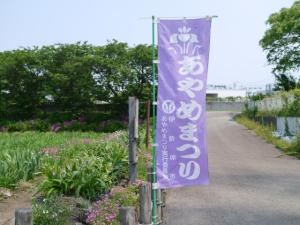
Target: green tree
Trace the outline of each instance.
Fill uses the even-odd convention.
[[[273,73],[277,76],[277,80],[283,79],[283,81],[290,77],[295,72],[299,71],[300,65],[300,1],[298,0],[289,8],[282,8],[279,12],[271,14],[266,23],[269,27],[260,42],[261,47],[266,51],[269,64],[273,65]],[[284,74],[284,76],[280,75]]]
[[[37,52],[37,48],[32,49],[23,49],[12,51],[3,52],[0,56],[1,63],[0,64],[0,81],[1,87],[0,91],[2,116],[8,116],[15,119],[21,119],[29,117],[36,113],[39,107],[44,102],[41,94],[43,91],[44,70],[40,62],[36,56]]]
[[[151,47],[146,45],[138,45],[134,47],[128,47],[127,43],[122,43],[114,40],[103,46],[93,46],[86,43],[66,44],[59,44],[29,49],[21,49],[13,51],[0,52],[0,115],[2,119],[6,114],[11,118],[20,119],[31,118],[36,116],[43,111],[44,106],[53,106],[54,109],[71,112],[73,114],[78,114],[87,110],[98,101],[104,101],[112,103],[126,103],[129,96],[136,96],[142,100],[149,99],[150,95],[151,73]]]
[[[98,95],[98,100],[119,103],[123,103],[127,102],[129,96],[135,96],[142,100],[148,99],[150,95],[151,67],[152,60],[151,59],[151,48],[146,45],[141,45],[131,48],[130,49],[126,43],[117,42],[115,40],[102,47],[97,47],[94,61],[93,70],[94,77],[97,83],[97,86],[100,91]]]
[[[97,96],[98,100],[102,101],[113,102],[121,102],[125,101],[123,94],[126,90],[129,81],[130,71],[128,55],[128,47],[127,43],[122,43],[115,40],[102,47],[97,47],[93,67],[93,74],[96,81],[98,89],[100,89],[100,95]]]
[[[277,74],[275,75],[276,81],[275,88],[273,89],[277,90],[281,90],[288,91],[294,89],[299,86],[299,84],[295,78],[293,76],[289,75],[290,76],[283,74]]]
[[[146,100],[151,99],[151,91],[152,69],[152,56],[151,54],[152,50],[151,46],[145,45],[138,45],[135,47],[130,49],[129,52],[128,56],[129,60],[129,65],[131,70],[131,74],[127,90],[128,90],[128,95],[135,96],[139,98],[141,100]],[[125,96],[128,97],[130,96]]]
[[[84,111],[86,107],[92,105],[95,100],[95,94],[96,92],[95,87],[96,83],[92,73],[94,53],[94,47],[85,43],[78,43],[74,44],[60,44],[49,46],[45,46],[40,49],[38,55],[41,60],[45,70],[45,78],[46,80],[44,92],[48,100],[48,104],[51,103],[55,106],[61,109],[73,112],[78,111]]]

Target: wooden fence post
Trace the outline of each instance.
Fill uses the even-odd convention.
[[[161,211],[162,217],[161,215],[162,219],[162,223],[163,222],[165,221],[166,213],[166,197],[167,193],[165,189],[162,189],[162,194],[161,192],[162,196],[162,213]]]
[[[161,189],[157,189],[157,193],[156,195],[157,199],[156,197],[157,201],[156,201],[157,203],[157,224],[161,224],[162,222],[162,191]]]
[[[152,184],[152,166],[147,166],[147,181]]]
[[[135,182],[137,174],[136,163],[137,165],[137,150],[138,130],[138,121],[139,115],[138,117],[139,107],[139,102],[137,98],[133,97],[129,97],[129,123],[128,127],[129,131],[129,180],[131,183]]]
[[[151,224],[152,218],[152,211],[151,192],[151,184],[149,183],[145,183],[140,186],[140,214],[139,223],[142,224]]]
[[[28,208],[19,208],[15,210],[15,225],[32,225],[33,223],[32,209]]]
[[[123,225],[133,225],[137,224],[135,222],[135,208],[133,207],[121,207],[119,210],[120,220],[120,224]]]

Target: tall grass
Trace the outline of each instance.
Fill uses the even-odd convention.
[[[83,132],[64,132],[58,133],[48,132],[44,133],[40,132],[24,132],[22,133],[17,132],[13,133],[0,133],[0,187],[14,189],[20,180],[30,180],[35,174],[39,172],[41,160],[44,155],[41,150],[44,148],[54,147],[63,148],[69,144],[71,140],[81,138],[99,138],[99,134],[91,132],[81,133]]]
[[[294,142],[288,142],[280,138],[276,137],[274,137],[272,133],[274,130],[270,127],[263,126],[260,124],[248,118],[248,117],[244,115],[240,115],[236,117],[236,121],[241,124],[254,131],[257,135],[261,137],[268,142],[274,145],[278,148],[282,150],[285,154],[294,156],[298,158],[300,158],[300,133],[297,138]]]
[[[89,199],[95,199],[102,194],[108,191],[111,187],[127,177],[128,163],[128,152],[126,146],[122,145],[119,140],[114,139],[113,141],[88,144],[88,145],[79,144],[66,149],[48,160],[43,166],[43,172],[46,176],[46,179],[40,184],[40,189],[46,196],[50,196],[54,194],[63,194],[69,196],[80,196]]]

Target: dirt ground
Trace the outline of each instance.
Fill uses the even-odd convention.
[[[12,196],[7,198],[1,198],[0,201],[0,225],[10,225],[14,224],[14,213],[16,208],[26,208],[31,207],[31,204],[33,196],[36,192],[36,189],[32,184],[28,183],[24,183],[20,185],[20,188],[14,192],[11,192]]]
[[[37,194],[37,185],[39,181],[38,180],[39,178],[36,180],[28,182],[24,182],[20,183],[19,188],[14,192],[10,192],[9,190],[1,189],[0,189],[0,225],[10,225],[14,224],[14,220],[13,222],[15,210],[17,208],[26,208],[31,207],[31,203],[33,198],[33,196]],[[116,132],[108,134],[102,138],[104,139],[102,140],[109,141],[119,136],[122,135],[122,131],[116,131]],[[88,139],[81,139],[79,140],[71,140],[70,143],[71,144],[85,143],[87,144],[92,142],[94,140]],[[13,195],[10,197],[5,198],[1,197],[1,191],[1,190],[8,193],[8,195]],[[53,150],[54,148],[50,149]]]

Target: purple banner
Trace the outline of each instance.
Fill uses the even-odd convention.
[[[206,132],[206,86],[209,52],[211,19],[188,19],[184,20],[158,20],[158,97],[156,133],[157,147],[157,176],[159,188],[170,188],[194,185],[204,185],[209,183],[207,155]]]

